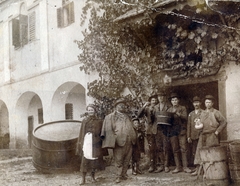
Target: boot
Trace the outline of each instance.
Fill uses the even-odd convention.
[[[163,165],[161,165],[153,172],[158,173],[163,171]]]
[[[169,167],[165,166],[164,170],[166,174],[167,173],[171,171],[170,170]]]
[[[150,162],[150,166],[148,172],[151,173],[155,171],[156,167],[156,162],[155,149],[151,149],[149,153]]]
[[[197,176],[198,175],[199,167],[201,166],[197,165],[196,169],[192,174],[191,172],[191,176]]]
[[[150,159],[150,166],[148,170],[149,174],[150,173],[154,172],[155,168],[155,163],[153,159]]]
[[[98,182],[97,181],[95,178],[95,171],[92,171],[91,174],[93,184],[94,182]]]
[[[187,155],[186,153],[182,153],[182,161],[183,167],[183,171],[187,173],[191,173],[192,171],[192,170],[188,168]]]
[[[178,153],[175,153],[174,155],[174,159],[176,166],[176,168],[171,172],[174,174],[180,172],[181,172],[180,159]]]
[[[162,171],[163,171],[164,167],[163,168],[164,160],[164,154],[161,152],[160,151],[158,158],[159,156],[158,160],[159,158],[159,164],[160,166],[153,172],[158,173]]]
[[[152,173],[155,169],[153,165],[150,165],[150,168],[148,170],[149,173]]]
[[[83,172],[82,175],[82,179],[80,185],[84,185],[86,182],[86,172]]]
[[[142,174],[142,172],[140,168],[139,162],[137,162],[136,165],[136,173],[138,174]]]
[[[137,175],[136,168],[135,164],[137,163],[132,163],[132,173],[133,175]]]
[[[124,165],[123,164],[121,173],[120,176],[121,174],[120,178],[123,180],[127,180],[128,178],[127,172],[128,168],[128,166]]]
[[[169,154],[168,153],[164,153],[164,158],[165,156],[164,163],[164,169],[165,173],[166,173],[170,172],[169,165]]]

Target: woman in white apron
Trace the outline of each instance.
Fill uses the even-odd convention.
[[[79,138],[78,139],[77,150],[76,154],[80,155],[81,157],[81,163],[80,170],[82,174],[82,178],[81,185],[85,184],[86,180],[86,176],[87,172],[91,172],[92,182],[96,182],[95,175],[95,171],[104,169],[105,167],[103,160],[103,154],[107,155],[105,150],[101,148],[102,144],[102,141],[100,137],[101,130],[103,121],[97,118],[96,115],[96,107],[92,104],[91,104],[87,106],[87,114],[86,118],[83,119],[82,124],[80,128]]]

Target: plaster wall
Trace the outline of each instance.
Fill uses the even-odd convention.
[[[66,66],[68,62],[69,64],[78,62],[78,58],[77,57],[80,52],[74,40],[79,40],[83,39],[82,30],[86,29],[86,25],[82,27],[80,25],[80,19],[82,7],[85,5],[84,1],[73,1],[74,3],[75,22],[66,27],[58,28],[57,23],[57,9],[62,7],[62,1],[54,0],[52,1],[48,1],[48,3],[47,8],[48,12],[47,16],[52,19],[48,19],[48,37],[51,38],[51,39],[49,43],[49,52],[51,55],[49,56],[50,68],[55,69],[55,68],[59,68],[59,66]]]
[[[40,104],[40,100],[42,105],[43,110],[44,122],[49,122],[64,119],[65,113],[64,109],[60,112],[53,113],[52,107],[54,95],[59,86],[67,82],[75,82],[76,86],[75,90],[72,91],[79,95],[72,94],[66,99],[74,103],[74,119],[78,120],[80,119],[79,115],[81,114],[83,109],[85,109],[86,105],[85,93],[86,89],[86,75],[82,72],[79,71],[78,65],[77,65],[49,73],[46,73],[36,77],[6,85],[0,87],[0,97],[2,101],[6,104],[9,112],[9,130],[11,142],[10,147],[15,148],[17,143],[21,143],[16,147],[24,147],[24,144],[27,145],[28,121],[28,116],[34,115],[34,127],[38,126],[38,123],[36,110]],[[54,105],[54,109],[55,108],[59,107],[64,108],[65,101],[61,100],[58,100],[59,105]],[[37,95],[39,98],[39,100],[33,99],[32,98]],[[71,91],[66,88],[67,92]],[[75,98],[80,96],[80,98]],[[83,88],[79,88],[79,86]]]
[[[227,71],[226,90],[226,110],[228,125],[227,123],[227,128],[228,140],[231,140],[240,139],[240,118],[239,120],[240,112],[240,84],[239,79],[240,81],[240,75],[239,70],[240,72],[240,67],[239,65],[235,65],[234,62],[230,62],[230,63],[227,67]]]

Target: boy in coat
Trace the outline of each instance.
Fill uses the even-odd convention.
[[[136,142],[133,146],[132,157],[132,174],[134,175],[138,174],[142,174],[142,171],[140,169],[140,163],[141,153],[144,152],[144,133],[143,133],[141,125],[138,118],[134,117],[132,120],[134,129],[137,137]]]

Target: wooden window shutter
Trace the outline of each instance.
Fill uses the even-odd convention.
[[[73,119],[73,104],[72,103],[69,103],[65,104],[65,119]]]
[[[59,28],[63,27],[63,17],[62,8],[58,8],[57,11],[57,25]]]
[[[21,35],[20,33],[20,38],[22,45],[23,46],[27,44],[28,42],[28,16],[24,15],[20,15],[19,17],[20,31]]]
[[[69,21],[68,19],[69,24],[71,24],[75,22],[74,6],[74,2],[70,2],[72,3],[69,3],[68,7],[69,5],[69,15],[68,17]]]
[[[15,48],[21,47],[20,46],[20,33],[19,20],[17,19],[13,19],[12,22],[12,43]]]
[[[43,109],[41,108],[39,109],[38,110],[38,122],[39,124],[43,124],[44,123],[43,118]]]
[[[32,41],[36,39],[35,28],[36,30],[36,14],[37,13],[33,12],[29,15],[29,41]]]

